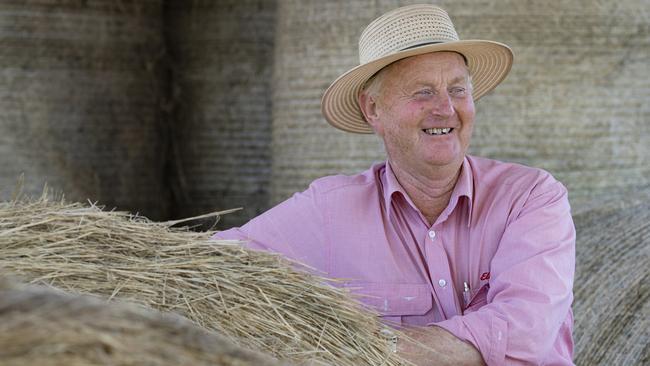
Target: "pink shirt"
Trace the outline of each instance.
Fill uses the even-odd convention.
[[[571,365],[573,352],[571,303],[575,260],[575,233],[565,187],[545,171],[508,163],[468,156],[464,161],[459,178],[448,205],[431,227],[397,181],[388,163],[381,163],[358,175],[325,177],[314,181],[306,191],[297,194],[241,227],[217,233],[214,238],[245,240],[253,248],[275,251],[303,262],[324,272],[329,277],[349,279],[346,285],[363,295],[362,300],[377,309],[386,320],[417,325],[436,325],[473,344],[480,352],[488,365],[504,365],[528,363],[550,365]]]

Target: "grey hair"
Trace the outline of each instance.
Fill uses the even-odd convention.
[[[388,65],[377,72],[368,79],[363,85],[361,89],[361,93],[366,93],[371,96],[376,97],[379,95],[383,82],[385,71],[391,65]]]

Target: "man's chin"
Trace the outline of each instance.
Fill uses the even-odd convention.
[[[440,168],[447,167],[460,166],[464,158],[464,155],[458,154],[436,154],[438,155],[428,157],[428,158],[424,159],[425,164],[430,167],[435,167]]]

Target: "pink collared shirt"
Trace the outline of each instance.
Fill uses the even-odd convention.
[[[532,364],[571,365],[573,352],[571,303],[575,261],[575,232],[565,187],[544,170],[469,156],[464,160],[459,178],[447,207],[431,227],[393,175],[389,164],[381,163],[358,175],[325,177],[314,181],[306,191],[296,195],[240,227],[217,233],[214,238],[246,240],[250,247],[278,252],[321,270],[329,277],[348,279],[347,286],[363,295],[361,299],[378,310],[386,320],[416,325],[436,325],[473,344],[480,352],[488,365]]]

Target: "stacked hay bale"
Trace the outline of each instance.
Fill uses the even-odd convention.
[[[645,365],[650,358],[650,277],[650,203],[633,199],[623,201],[611,202],[598,208],[594,208],[574,216],[577,233],[577,264],[574,290],[575,298],[573,309],[575,316],[575,331],[576,365]],[[647,196],[648,192],[638,193]]]
[[[181,317],[170,314],[163,314],[129,304],[108,304],[104,301],[93,297],[69,294],[42,286],[19,286],[0,278],[0,364],[7,366],[31,365],[50,366],[101,365],[124,366],[130,365],[255,366],[278,366],[282,364],[269,357],[238,347],[223,337],[210,333]]]
[[[218,224],[223,228],[241,225],[267,208],[271,159],[270,150],[271,118],[271,80],[276,0],[185,0],[181,1],[165,1],[165,35],[172,64],[174,113],[172,128],[175,159],[173,186],[175,190],[176,202],[171,214],[175,217],[187,217],[210,211],[227,209],[242,206],[243,210],[224,217]]]
[[[154,223],[140,217],[133,217],[121,212],[104,212],[99,208],[42,199],[35,201],[16,201],[0,203],[0,268],[36,283],[43,283],[70,291],[130,300],[159,310],[178,312],[200,325],[226,335],[240,345],[270,354],[278,358],[298,363],[306,362],[339,365],[396,365],[403,362],[394,354],[381,334],[382,326],[375,315],[350,298],[346,292],[326,284],[324,279],[295,268],[299,264],[291,263],[277,255],[243,249],[238,243],[226,241],[208,241],[210,233],[196,233],[169,227],[176,222]]]
[[[91,197],[109,206],[141,213],[155,219],[167,218],[169,195],[165,184],[166,142],[163,135],[165,75],[165,46],[162,34],[162,0],[118,1],[111,0],[73,1],[0,1],[0,24],[2,46],[0,50],[0,170],[0,194],[4,199],[22,172],[28,179],[23,189],[30,194],[39,194],[45,183],[65,192],[67,197],[76,201],[84,201]]]

